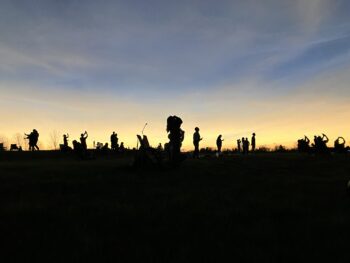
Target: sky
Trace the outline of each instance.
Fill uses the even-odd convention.
[[[40,134],[40,145],[48,150],[53,147],[51,135],[55,133],[69,133],[71,139],[77,139],[85,129],[89,134],[88,143],[91,147],[93,141],[108,142],[111,131],[117,131],[120,140],[130,147],[136,147],[136,136],[148,122],[145,132],[153,146],[167,142],[166,120],[169,115],[176,115],[182,118],[185,132],[184,149],[191,150],[193,129],[198,125],[202,138],[201,147],[213,147],[219,133],[224,137],[223,148],[234,148],[238,138],[251,136],[254,131],[257,135],[257,146],[285,145],[291,148],[300,137],[324,133],[333,141],[341,135],[350,141],[350,1],[344,0],[233,0],[199,1],[133,0],[124,1],[66,0],[0,0],[0,109],[1,113],[0,140],[15,143],[15,134],[22,134],[36,128]]]

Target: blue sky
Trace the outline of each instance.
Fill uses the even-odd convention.
[[[235,137],[258,130],[264,143],[291,143],[301,131],[317,132],[332,126],[331,134],[350,132],[349,125],[341,126],[349,115],[346,106],[350,93],[348,86],[350,63],[350,1],[323,0],[171,1],[8,1],[0,0],[0,88],[6,102],[0,108],[3,113],[15,105],[6,119],[7,125],[0,133],[10,138],[14,132],[31,129],[30,124],[39,126],[48,145],[48,137],[44,135],[55,129],[63,132],[70,129],[78,135],[80,129],[89,129],[96,134],[96,140],[106,140],[103,134],[107,130],[120,130],[126,141],[133,142],[130,133],[138,130],[142,123],[152,120],[154,129],[149,131],[156,142],[167,140],[163,130],[166,116],[170,114],[180,114],[188,124],[188,134],[192,134],[192,126],[201,125],[206,129],[208,140],[207,145],[213,144],[216,134],[222,133],[233,141]],[[325,121],[305,124],[308,120],[298,121],[305,111],[312,116],[316,110],[322,111],[329,108],[328,117],[343,112],[337,125]],[[284,130],[292,128],[283,119],[287,114],[292,117],[294,133],[289,137],[283,136]],[[271,136],[271,127],[275,127],[274,136]],[[295,101],[302,103],[295,108]],[[129,128],[121,127],[124,123]]]

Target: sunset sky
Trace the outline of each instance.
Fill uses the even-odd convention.
[[[166,119],[169,115],[177,115],[184,120],[183,128],[186,133],[184,148],[191,149],[194,127],[198,126],[203,139],[201,146],[215,146],[216,136],[223,134],[225,148],[235,147],[236,139],[256,133],[258,146],[281,144],[292,147],[296,140],[306,134],[311,138],[314,134],[327,133],[332,142],[341,135],[350,140],[350,0],[276,0],[214,1],[198,0],[156,1],[150,0],[106,1],[0,0],[0,92],[1,104],[0,137],[10,142],[16,133],[30,132],[34,127],[39,131],[41,144],[46,148],[51,148],[50,133],[55,130],[77,139],[82,131],[87,130],[90,135],[88,142],[91,147],[93,141],[108,142],[111,131],[116,131],[121,141],[130,147],[136,146],[136,136],[147,122],[146,132],[152,145],[167,142]]]

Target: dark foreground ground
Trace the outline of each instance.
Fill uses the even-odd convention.
[[[11,256],[11,261],[34,262],[42,261],[51,262],[136,262],[299,262],[303,261],[318,262],[327,260],[331,262],[350,262],[350,198],[346,193],[346,184],[350,177],[350,156],[333,156],[326,158],[293,154],[262,154],[248,157],[234,156],[217,159],[188,160],[177,170],[146,171],[134,170],[128,167],[132,159],[110,156],[91,161],[82,161],[52,153],[31,156],[26,152],[19,156],[0,156],[0,226],[1,258]]]

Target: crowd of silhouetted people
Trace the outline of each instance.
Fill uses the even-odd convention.
[[[312,144],[310,140],[307,136],[304,136],[304,138],[298,140],[297,145],[298,151],[302,153],[306,153],[325,154],[329,154],[333,151],[335,153],[347,153],[350,149],[350,148],[345,146],[346,142],[344,138],[343,137],[339,137],[334,141],[334,145],[333,149],[327,146],[329,139],[326,134],[321,134],[323,135],[315,135]]]
[[[240,153],[244,154],[248,154],[250,152],[248,151],[254,152],[256,149],[256,135],[254,132],[252,135],[251,142],[248,141],[250,140],[246,137],[242,137],[242,138],[237,140],[237,151]],[[251,149],[249,151],[249,149],[251,145]]]
[[[136,135],[141,146],[137,149],[140,153],[137,158],[139,158],[139,163],[145,163],[151,160],[158,160],[162,159],[160,153],[166,153],[169,160],[174,163],[178,163],[184,160],[186,157],[181,151],[182,144],[186,133],[180,128],[183,122],[181,118],[177,116],[169,116],[167,119],[166,130],[168,134],[169,142],[164,144],[164,148],[160,143],[156,149],[150,146],[146,135]],[[349,152],[350,148],[345,146],[346,142],[343,137],[338,137],[334,142],[334,148],[328,147],[329,139],[325,134],[314,136],[313,144],[307,136],[297,141],[297,150],[302,153],[327,154],[332,152],[337,153],[345,153]],[[80,135],[79,140],[72,140],[72,147],[69,146],[69,134],[63,134],[63,144],[60,144],[60,150],[64,152],[73,151],[82,158],[91,159],[93,155],[92,151],[88,151],[87,140],[89,136],[87,130]],[[97,142],[97,144],[93,143],[95,149],[102,152],[107,152],[111,151],[121,153],[125,151],[124,142],[119,143],[118,135],[114,130],[110,137],[110,148],[108,143],[104,143]],[[256,152],[256,134],[253,132],[250,142],[248,137],[243,137],[237,140],[236,152],[244,155]],[[196,159],[200,158],[200,142],[204,139],[201,137],[199,127],[195,127],[193,135],[193,158]],[[28,134],[25,134],[29,147],[29,151],[39,151],[38,141],[39,139],[39,132],[35,129]],[[216,156],[219,157],[222,155],[223,144],[224,140],[221,134],[216,138]],[[22,148],[15,147],[15,145],[11,145],[11,149],[17,150]],[[4,148],[3,144],[0,145]]]

